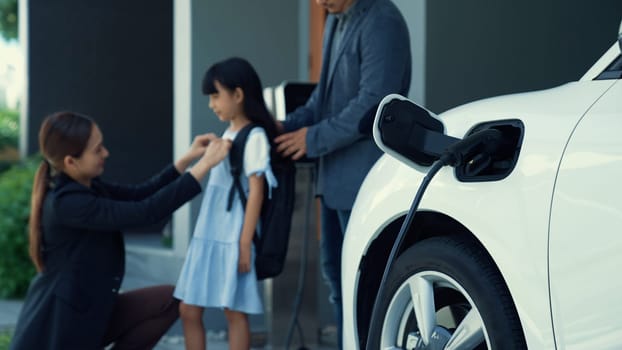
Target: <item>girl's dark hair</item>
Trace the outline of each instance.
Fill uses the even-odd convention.
[[[39,131],[39,146],[43,159],[35,175],[31,198],[31,209],[29,221],[29,254],[38,272],[44,270],[44,264],[41,252],[42,239],[41,224],[41,209],[52,175],[63,170],[63,163],[66,156],[80,157],[86,148],[94,124],[93,120],[85,116],[70,112],[60,112],[47,116],[44,120]]]
[[[264,128],[266,132],[271,144],[277,135],[277,131],[276,122],[267,109],[263,95],[263,89],[258,75],[250,63],[242,58],[234,57],[216,63],[211,66],[204,75],[202,85],[202,92],[207,95],[216,93],[215,81],[217,81],[229,91],[233,91],[238,87],[244,92],[244,103],[243,107],[246,115],[252,122]]]

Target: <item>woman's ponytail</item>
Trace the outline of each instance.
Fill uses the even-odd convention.
[[[43,272],[44,266],[41,250],[41,242],[42,238],[41,227],[41,209],[47,190],[50,170],[50,166],[47,160],[43,160],[40,165],[35,174],[31,197],[31,208],[29,222],[29,254],[36,268],[37,272]]]

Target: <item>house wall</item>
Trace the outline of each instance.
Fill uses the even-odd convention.
[[[22,38],[22,45],[27,45],[28,89],[25,98],[28,130],[24,133],[26,154],[38,152],[38,129],[45,116],[58,110],[70,110],[89,115],[96,120],[104,134],[106,145],[111,153],[104,178],[122,182],[139,182],[172,161],[172,128],[173,124],[172,105],[173,84],[172,65],[172,3],[166,0],[98,1],[64,0],[53,1],[41,0],[28,0],[27,5],[27,38]]]
[[[622,2],[618,0],[587,1],[579,0],[556,0],[498,1],[476,0],[466,1],[434,0],[427,1],[425,103],[428,108],[437,113],[467,102],[496,95],[548,88],[579,79],[589,68],[615,41],[622,14]]]

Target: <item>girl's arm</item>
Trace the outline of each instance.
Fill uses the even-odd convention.
[[[238,271],[241,273],[246,273],[250,271],[251,265],[251,246],[253,243],[253,239],[259,218],[264,197],[264,189],[265,183],[263,175],[254,174],[248,177],[249,181],[249,193],[245,210],[244,221],[240,241],[240,251],[238,267]]]

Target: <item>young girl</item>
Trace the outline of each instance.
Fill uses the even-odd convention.
[[[222,162],[212,170],[205,193],[191,243],[173,296],[181,300],[180,312],[184,330],[186,349],[205,349],[206,343],[202,317],[205,307],[223,308],[228,324],[230,349],[250,349],[250,332],[247,314],[263,313],[254,266],[254,255],[253,238],[257,226],[264,195],[264,186],[276,187],[277,183],[270,166],[271,143],[277,132],[275,121],[269,113],[264,102],[260,80],[254,69],[245,59],[231,58],[210,66],[203,79],[202,91],[210,98],[209,106],[221,121],[230,123],[223,135],[224,139],[234,139],[239,130],[250,123],[258,125],[250,131],[245,147],[241,182],[247,196],[246,207],[236,193],[231,209],[227,210],[228,195],[233,180],[228,159]]]

